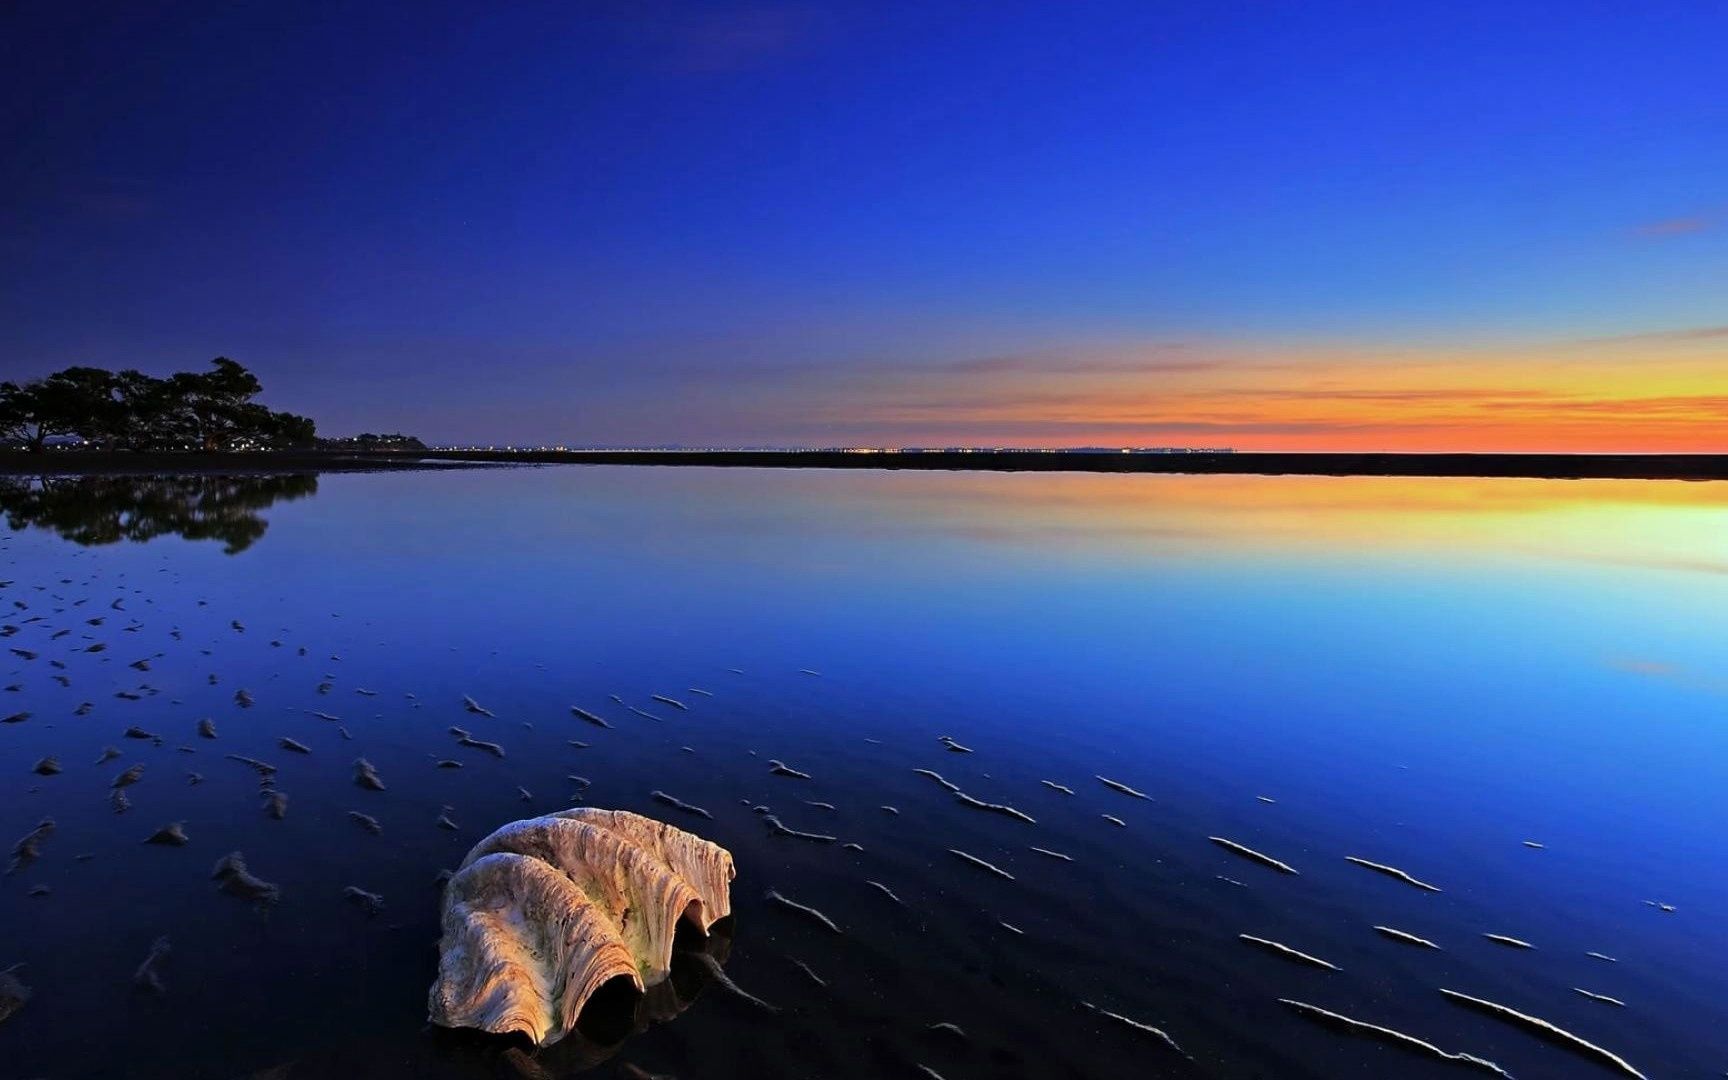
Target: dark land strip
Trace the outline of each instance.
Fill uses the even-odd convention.
[[[39,454],[0,451],[0,474],[70,474],[196,472],[372,471],[500,464],[566,464],[709,467],[1279,475],[1496,478],[1728,480],[1728,454],[1333,453],[1238,452],[1234,453],[1143,453],[975,450],[967,451],[865,452],[818,450],[443,450],[406,452],[272,451],[229,453],[145,453],[57,450]]]

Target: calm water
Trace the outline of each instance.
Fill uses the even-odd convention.
[[[7,637],[0,714],[32,714],[0,729],[0,841],[57,820],[39,858],[0,881],[0,969],[15,962],[35,997],[0,1027],[0,1074],[9,1077],[495,1077],[503,1067],[494,1044],[427,1031],[424,1001],[436,965],[438,874],[497,824],[578,801],[664,816],[728,847],[739,866],[728,975],[785,1011],[771,1017],[709,987],[679,1016],[628,1039],[593,1075],[624,1075],[622,1062],[685,1080],[757,1077],[1000,1077],[1438,1077],[1485,1074],[1324,1029],[1278,1003],[1293,998],[1495,1061],[1521,1080],[1613,1073],[1439,995],[1444,986],[1538,1015],[1620,1054],[1651,1078],[1721,1076],[1728,1054],[1728,486],[1656,483],[773,472],[558,467],[169,484],[11,485],[0,562]],[[268,913],[215,890],[210,865],[234,849],[284,894]],[[280,822],[261,813],[256,776],[227,753],[273,761],[291,806]],[[935,769],[979,798],[1018,806],[1036,825],[964,807],[913,768]],[[160,934],[172,939],[161,996],[133,987],[132,973]],[[829,913],[846,931],[838,937],[762,900],[770,887]],[[754,805],[864,851],[770,836]],[[1237,940],[1242,932],[1277,940],[1342,969],[1307,968]],[[1084,1008],[1084,1002],[1164,1029],[1193,1060]],[[1226,836],[1292,864],[1301,876],[1281,875],[1208,842]],[[125,814],[110,809],[109,781],[134,762],[146,767]],[[1350,855],[1400,867],[1444,891],[1429,893],[1345,862]],[[713,822],[681,817],[648,799],[656,787],[710,809]],[[506,747],[503,760],[455,747],[451,724]],[[364,753],[389,791],[360,791],[349,766]],[[1431,939],[1444,951],[1417,950],[1374,933],[1378,923]],[[384,895],[374,919],[342,898],[351,883]],[[141,843],[172,821],[185,822],[185,848]],[[962,848],[1015,874],[1008,882],[961,862]],[[769,757],[813,774],[806,782],[769,775]],[[1134,801],[1098,783],[1099,773],[1153,796]],[[613,721],[605,731],[572,718],[573,703]],[[379,818],[382,836],[354,827],[351,808]],[[445,805],[462,832],[434,827]],[[466,714],[465,693],[497,714]],[[52,754],[63,773],[31,775]]]

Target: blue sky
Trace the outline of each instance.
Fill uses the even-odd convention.
[[[1219,3],[909,4],[427,3],[269,6],[21,3],[0,19],[0,120],[4,125],[0,374],[31,375],[73,362],[170,370],[229,354],[261,372],[274,402],[316,415],[328,431],[407,427],[437,438],[589,442],[1074,441],[1108,395],[1144,403],[1105,431],[1163,442],[1183,416],[1216,416],[1224,442],[1290,441],[1276,409],[1231,420],[1214,396],[1276,366],[1282,389],[1455,364],[1404,389],[1523,384],[1536,367],[1544,393],[1633,401],[1645,367],[1706,421],[1728,379],[1710,380],[1728,334],[1660,341],[1575,363],[1576,339],[1713,330],[1728,322],[1728,64],[1728,10],[1718,5]],[[1102,354],[1118,370],[1086,403],[1051,396],[1076,368],[1097,376]],[[1173,388],[1165,377],[1174,351],[1230,376]],[[1636,441],[1655,419],[1630,408],[1614,436]],[[1466,424],[1447,438],[1509,438]],[[1387,440],[1421,417],[1387,416]],[[1596,445],[1570,427],[1551,437]]]

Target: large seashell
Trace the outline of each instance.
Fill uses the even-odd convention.
[[[429,994],[430,1020],[440,1026],[476,1028],[493,1033],[523,1033],[543,1047],[570,1033],[589,998],[611,979],[624,978],[640,993],[668,978],[677,923],[684,919],[703,933],[730,913],[729,883],[735,875],[732,858],[725,849],[674,827],[633,813],[582,807],[505,825],[474,846],[447,885],[444,892],[439,974]]]

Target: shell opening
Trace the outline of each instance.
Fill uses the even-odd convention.
[[[630,976],[620,975],[607,980],[588,998],[576,1020],[576,1029],[587,1039],[603,1045],[611,1045],[621,1041],[633,1031],[636,1025],[637,1008],[645,993]]]

